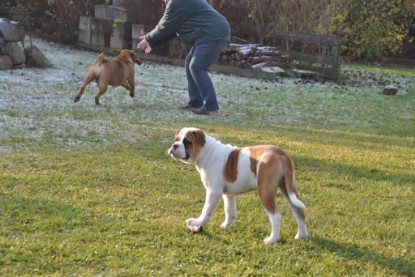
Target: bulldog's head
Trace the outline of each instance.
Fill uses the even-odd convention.
[[[117,53],[117,58],[123,60],[127,60],[133,63],[136,63],[137,57],[136,59],[135,52],[132,50],[127,50],[123,49],[125,50],[119,50]]]
[[[172,158],[180,160],[185,163],[190,163],[188,164],[194,163],[198,156],[202,148],[206,142],[206,137],[203,131],[199,129],[195,128],[182,128],[176,132],[175,138],[174,142],[168,151],[168,153]]]

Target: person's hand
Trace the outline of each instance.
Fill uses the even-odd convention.
[[[152,47],[151,47],[149,42],[145,39],[145,36],[140,36],[142,37],[138,38],[142,40],[137,44],[137,48],[142,49],[144,50],[145,54],[149,54],[152,50]]]

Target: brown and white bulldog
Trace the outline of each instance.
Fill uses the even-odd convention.
[[[197,218],[190,218],[185,221],[190,229],[194,231],[194,227],[200,227],[210,220],[214,211],[215,207],[222,195],[224,202],[225,220],[221,225],[222,229],[234,225],[236,220],[236,195],[250,191],[257,190],[259,196],[271,223],[271,235],[263,240],[267,243],[275,243],[279,241],[281,216],[275,202],[276,192],[279,187],[287,199],[295,217],[299,229],[294,239],[306,238],[308,236],[305,218],[305,205],[298,199],[294,176],[294,168],[293,161],[283,150],[271,145],[260,145],[240,148],[230,145],[226,145],[196,128],[182,128],[175,134],[175,141],[168,151],[171,157],[189,164],[194,164],[200,175],[206,191],[206,198],[201,215]]]

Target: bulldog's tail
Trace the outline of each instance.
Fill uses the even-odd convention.
[[[307,207],[298,199],[297,195],[297,191],[295,183],[294,168],[293,162],[290,158],[289,161],[289,165],[285,173],[285,186],[287,194],[287,198],[288,197],[290,202],[295,206],[299,208],[305,209]]]
[[[101,52],[98,56],[96,61],[101,64],[105,59],[106,55],[104,52]]]
[[[100,64],[100,65],[105,63],[109,61],[110,61],[108,57],[107,56],[103,50],[98,56],[95,63]]]
[[[289,198],[292,204],[298,207],[299,208],[305,209],[307,207],[297,198],[296,194],[292,193],[294,194],[289,194]]]

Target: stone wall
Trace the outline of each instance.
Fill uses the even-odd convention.
[[[25,34],[23,25],[19,23],[14,21],[10,21],[0,18],[0,70],[8,69],[12,68],[16,66],[24,65],[26,61],[24,50],[19,46],[19,42],[23,41]]]
[[[94,7],[95,15],[94,17],[86,16],[81,16],[79,23],[79,34],[78,45],[87,48],[100,51],[106,49],[116,50],[123,49],[134,49],[134,47],[137,43],[138,37],[144,34],[144,26],[136,23],[135,21],[134,12],[123,7],[124,3],[122,0],[115,1],[113,0],[112,5],[97,5]]]
[[[11,69],[15,67],[27,66],[38,67],[46,67],[50,65],[50,62],[36,46],[32,45],[24,49],[19,45],[23,46],[23,42],[25,37],[25,31],[23,25],[17,22],[7,20],[0,18],[0,70]]]
[[[137,50],[136,46],[141,36],[145,35],[148,30],[145,26],[136,21],[134,14],[131,10],[124,8],[125,1],[121,0],[113,0],[111,5],[95,5],[95,17],[83,16],[80,17],[79,26],[79,37],[78,44],[83,47],[98,51],[102,51],[111,52],[112,50],[127,49]],[[251,44],[245,41],[244,44],[230,44],[215,62],[215,70],[220,72],[229,73],[233,73],[238,72],[238,75],[264,78],[269,79],[275,79],[281,76],[288,76],[317,79],[320,76],[314,71],[296,69],[293,62],[287,53],[282,53],[279,47],[273,47]],[[182,44],[178,38],[153,49],[152,55],[144,55],[142,51],[136,51],[137,56],[146,60],[176,64],[183,64],[183,59],[187,54],[189,47]],[[248,53],[244,53],[245,49],[249,49]],[[239,40],[237,37],[232,40]],[[163,57],[158,57],[161,53]]]

